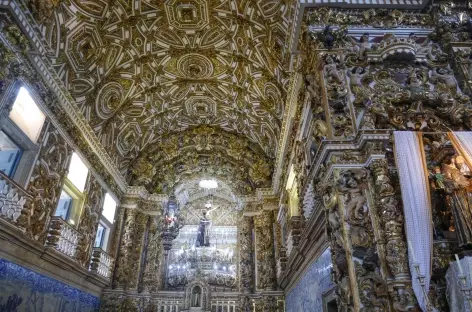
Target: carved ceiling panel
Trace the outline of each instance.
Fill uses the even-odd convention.
[[[245,137],[222,131],[216,131],[213,127],[205,126],[200,126],[180,132],[161,136],[158,141],[139,154],[137,158],[129,165],[131,169],[130,180],[133,185],[142,185],[152,192],[162,192],[198,177],[217,178],[224,181],[236,192],[240,194],[248,194],[253,192],[256,187],[269,187],[272,170],[271,159],[266,156],[258,144],[252,142]]]
[[[208,154],[198,150],[197,137],[192,141],[179,141],[178,149],[199,167],[206,161],[212,164],[218,162],[231,168],[222,173],[241,177],[240,184],[247,184],[252,188],[265,184],[271,177],[255,178],[261,170],[256,163],[271,171],[280,131],[285,97],[289,78],[282,69],[285,57],[284,44],[289,23],[289,6],[287,0],[141,0],[85,1],[81,0],[51,1],[51,8],[48,18],[44,18],[45,11],[33,5],[40,0],[32,2],[32,6],[51,49],[51,60],[56,70],[88,121],[125,176],[138,167],[149,168],[158,173],[191,161],[172,158],[172,143],[180,138],[172,133],[189,131],[202,125],[212,128],[223,137],[232,135],[242,142],[242,155],[233,155],[215,148]],[[165,155],[143,155],[143,150],[150,149],[156,152],[165,150]],[[233,160],[250,156],[242,168]],[[152,174],[147,183],[160,184]],[[145,157],[153,163],[143,164]]]

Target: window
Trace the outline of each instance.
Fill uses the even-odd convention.
[[[104,205],[102,215],[105,218],[112,224],[114,223],[114,219],[116,207],[116,203],[111,196],[107,193],[105,196]]]
[[[77,154],[73,153],[71,161],[69,168],[69,172],[67,177],[70,182],[81,192],[85,191],[84,190],[85,185],[88,173],[88,169]]]
[[[108,243],[110,236],[111,231],[113,228],[114,219],[115,215],[116,207],[117,206],[115,200],[111,196],[111,195],[107,193],[104,198],[102,214],[100,218],[100,222],[97,231],[95,240],[94,247],[98,247],[106,251],[107,249]]]
[[[63,190],[62,190],[58,205],[56,211],[56,216],[59,216],[66,220],[68,219],[71,207],[72,207],[72,203],[73,199],[68,193]]]
[[[21,157],[22,151],[3,131],[0,131],[0,170],[8,176],[13,177],[18,164]]]
[[[36,143],[45,120],[45,116],[38,106],[36,104],[33,99],[25,88],[21,87],[16,98],[9,116],[12,121],[27,135],[30,140]]]
[[[106,229],[104,225],[100,224],[98,226],[94,247],[99,247],[103,249],[103,246]]]
[[[69,173],[65,180],[59,201],[56,210],[55,215],[63,218],[67,222],[72,225],[77,224],[82,208],[84,200],[84,193],[83,195],[88,174],[88,169],[77,154],[73,153],[69,167]]]

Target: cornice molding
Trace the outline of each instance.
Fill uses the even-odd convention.
[[[341,2],[334,0],[297,0],[296,7],[293,18],[294,22],[291,30],[288,44],[289,50],[294,54],[298,54],[298,40],[303,20],[304,14],[306,9],[316,7],[334,7],[344,9],[373,9],[371,8],[385,9],[421,10],[425,8],[430,1],[428,0],[410,0],[412,1],[404,0],[345,0]]]
[[[290,137],[294,117],[297,109],[298,103],[298,92],[302,82],[302,76],[299,72],[294,72],[292,76],[287,101],[285,108],[284,116],[281,129],[281,134],[279,140],[278,148],[274,168],[274,173],[272,177],[272,190],[274,194],[278,193],[280,186],[280,180],[283,172],[284,166],[284,161],[286,157],[287,151],[288,141]]]

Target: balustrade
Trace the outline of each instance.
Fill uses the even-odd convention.
[[[51,220],[49,228],[48,235],[46,241],[46,246],[53,247],[57,250],[66,255],[74,259],[76,255],[78,242],[81,236],[81,234],[70,225],[66,222],[60,217],[54,216]]]
[[[91,262],[90,267],[90,271],[94,272],[106,278],[110,278],[111,275],[111,271],[113,263],[113,258],[100,248],[93,248]]]
[[[28,209],[29,211],[28,204],[32,204],[32,196],[30,195],[19,185],[2,172],[0,170],[0,217],[17,226],[24,230],[24,227],[27,223]]]

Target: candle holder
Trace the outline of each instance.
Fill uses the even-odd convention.
[[[459,279],[459,283],[461,288],[461,290],[465,298],[465,301],[468,302],[469,306],[467,310],[470,311],[472,307],[472,288],[468,287],[467,283],[466,274],[460,273],[456,275]]]
[[[423,293],[426,306],[426,311],[429,312],[433,312],[434,310],[429,300],[428,291],[426,290],[426,286],[425,279],[426,279],[425,275],[421,274],[420,268],[420,264],[418,262],[414,262],[413,265],[414,268],[417,276],[415,277],[418,279],[419,283],[422,288]]]

